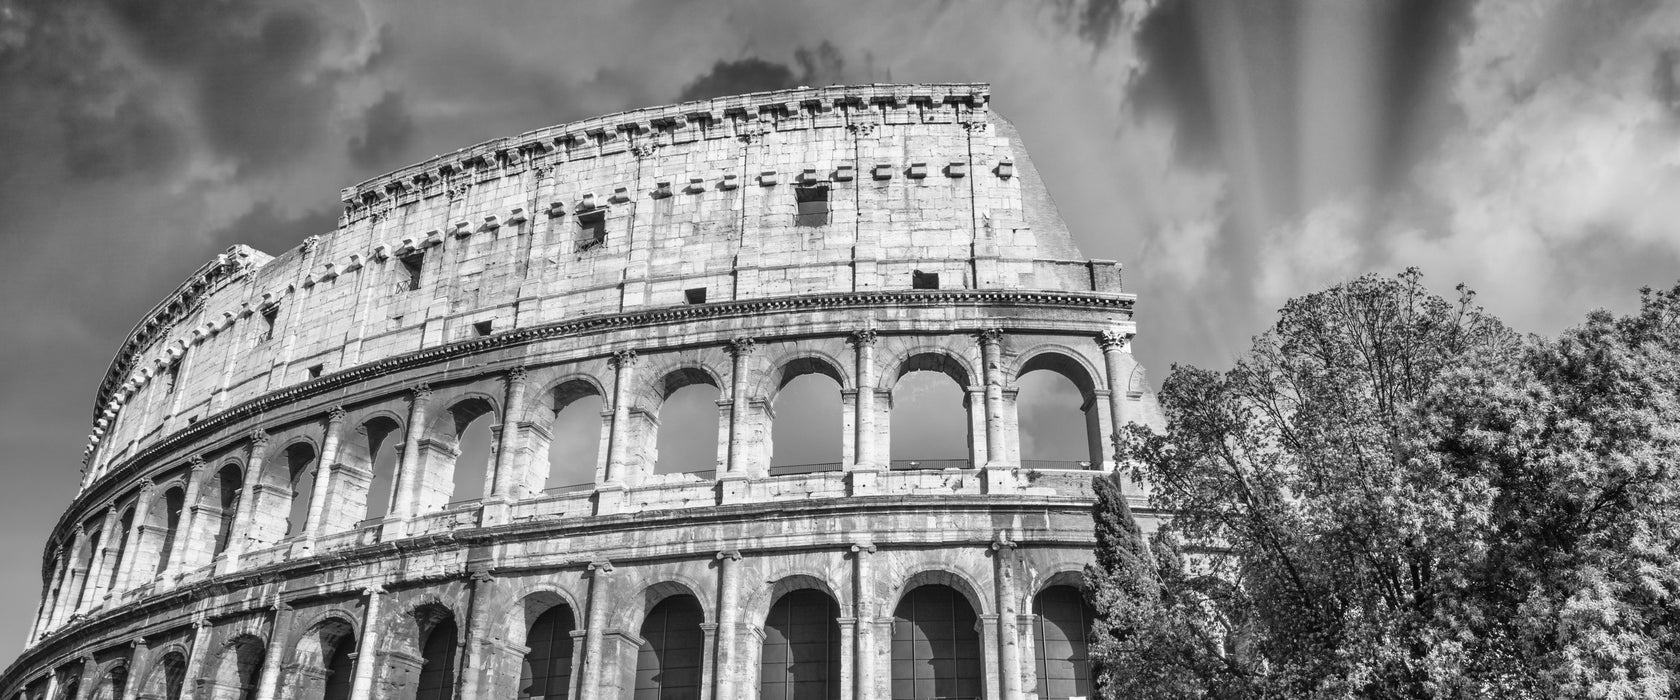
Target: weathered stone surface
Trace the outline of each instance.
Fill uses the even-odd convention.
[[[26,651],[0,680],[3,698],[46,692],[75,678],[86,697],[119,679],[128,697],[237,697],[250,687],[264,700],[326,696],[406,698],[434,679],[429,635],[453,628],[458,697],[516,697],[531,624],[558,605],[573,622],[572,697],[630,698],[643,618],[667,597],[692,594],[705,615],[701,698],[756,698],[766,615],[784,593],[815,588],[839,605],[845,698],[891,698],[893,606],[916,585],[946,584],[966,598],[983,626],[984,697],[1016,700],[1033,693],[1032,600],[1045,586],[1075,583],[1090,549],[1089,476],[1113,466],[1105,436],[1122,423],[1160,420],[1131,349],[1133,296],[1122,292],[1119,265],[1080,257],[1012,127],[991,110],[985,84],[793,89],[627,112],[488,142],[344,189],[339,228],[274,257],[239,245],[195,274],[135,327],[101,386],[82,490],[50,538],[43,567],[44,600]],[[970,455],[946,469],[900,469],[890,453],[891,389],[912,368],[942,371],[967,392]],[[1015,381],[1032,369],[1057,370],[1079,387],[1091,418],[1094,465],[1082,472],[1021,464]],[[843,462],[826,471],[784,474],[770,468],[773,399],[788,380],[810,371],[841,385]],[[667,396],[689,382],[719,387],[716,472],[656,475],[658,413]],[[579,491],[544,491],[551,423],[561,407],[588,394],[604,403],[595,481]],[[481,498],[455,502],[452,491],[464,425],[488,413],[495,427]],[[400,456],[392,483],[378,480],[375,453],[394,444]],[[391,494],[388,516],[364,518],[377,483]],[[826,207],[813,207],[803,187],[826,187]]]

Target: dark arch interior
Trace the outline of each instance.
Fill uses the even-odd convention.
[[[224,652],[215,679],[226,688],[238,688],[240,700],[252,700],[257,696],[259,675],[266,651],[264,643],[255,637],[247,635],[231,644]]]
[[[837,700],[840,696],[840,669],[841,649],[838,604],[833,598],[818,590],[804,589],[787,593],[773,605],[765,621],[760,668],[760,700]]]
[[[400,425],[393,419],[386,417],[378,417],[366,422],[358,432],[358,440],[364,444],[357,445],[356,460],[350,463],[368,470],[372,474],[365,497],[364,519],[382,518],[389,513],[394,499],[395,478],[401,455],[403,436]]]
[[[312,468],[315,458],[315,449],[306,443],[298,443],[287,448],[284,454],[286,465],[289,485],[292,491],[291,501],[286,524],[285,535],[289,537],[301,533],[305,527],[312,500],[317,471]]]
[[[665,598],[647,614],[639,633],[644,641],[638,654],[633,700],[698,700],[700,694],[703,638],[701,627],[704,616],[699,602],[691,595],[681,594]]]
[[[154,575],[160,575],[167,570],[174,553],[174,543],[176,538],[184,501],[184,492],[178,488],[173,488],[166,492],[154,508],[161,506],[164,531]]]
[[[1060,700],[1078,696],[1089,697],[1091,693],[1089,650],[1090,626],[1095,612],[1077,588],[1063,585],[1047,587],[1033,599],[1035,653],[1037,657],[1037,692],[1041,700]]]
[[[218,555],[224,552],[231,541],[232,531],[238,512],[242,497],[243,485],[243,475],[239,465],[229,464],[217,472],[216,502],[220,510],[213,546],[213,553]]]
[[[965,597],[949,586],[933,584],[921,586],[909,592],[901,599],[894,612],[891,679],[893,700],[931,700],[957,698],[980,698],[982,694],[982,677],[979,636],[976,613]]]
[[[574,619],[570,609],[565,604],[556,604],[537,616],[528,629],[526,644],[529,650],[525,656],[519,688],[519,698],[539,698],[545,700],[564,700],[569,697],[571,682]]]
[[[326,675],[321,700],[351,700],[354,681],[355,658],[357,649],[356,641],[349,631],[348,625],[344,625],[343,633],[333,640],[331,649],[325,664]]]
[[[178,652],[170,652],[159,662],[159,666],[154,673],[158,674],[154,689],[161,692],[163,700],[181,700],[185,682],[186,662],[184,655]]]
[[[118,531],[112,535],[117,538],[117,545],[109,557],[110,561],[107,565],[107,590],[115,592],[124,559],[130,556],[129,547],[129,534],[135,515],[134,508],[130,507],[122,516],[118,525]]]
[[[455,658],[458,629],[452,615],[445,612],[443,617],[430,626],[422,639],[421,652],[423,663],[416,685],[415,700],[451,700],[454,696]]]

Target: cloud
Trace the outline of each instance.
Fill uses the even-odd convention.
[[[797,74],[791,66],[754,57],[731,61],[717,61],[710,71],[697,77],[683,87],[677,99],[683,101],[708,99],[730,95],[795,87],[801,85],[819,86],[839,81],[844,73],[844,61],[838,49],[825,40],[814,49],[801,47],[795,51],[795,62],[800,70]]]
[[[401,91],[387,91],[382,98],[365,110],[362,118],[363,132],[351,140],[348,150],[352,162],[358,166],[370,169],[388,168],[405,155],[414,140],[416,128],[414,120],[407,107]]]
[[[261,202],[230,224],[209,234],[213,245],[222,248],[236,244],[244,244],[265,252],[276,255],[298,245],[309,236],[329,233],[337,227],[337,216],[333,210],[309,211],[290,216],[281,213],[271,202]]]

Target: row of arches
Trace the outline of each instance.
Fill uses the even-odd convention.
[[[165,479],[156,490],[118,499],[121,512],[92,517],[56,567],[38,628],[42,633],[122,592],[221,560],[291,540],[346,532],[392,517],[409,518],[494,496],[510,501],[534,498],[545,492],[591,490],[609,482],[634,484],[663,474],[716,472],[738,460],[755,477],[849,468],[864,461],[863,441],[886,443],[879,465],[903,469],[969,467],[993,430],[975,403],[988,403],[987,414],[1002,410],[1016,435],[1011,454],[993,457],[1030,466],[1085,468],[1102,462],[1099,377],[1088,360],[1065,348],[1029,350],[1014,362],[1008,386],[978,386],[973,357],[940,348],[915,346],[900,351],[887,376],[870,381],[876,431],[858,425],[866,416],[856,374],[825,352],[802,351],[756,366],[764,372],[734,372],[735,386],[721,380],[721,349],[672,354],[637,370],[629,387],[608,392],[595,367],[531,383],[522,370],[487,393],[481,381],[438,390],[431,399],[391,408],[389,399],[342,413],[341,423],[292,426],[263,434],[244,454],[232,450],[207,468]],[[515,388],[533,398],[515,405]],[[1001,410],[989,405],[995,388]]]

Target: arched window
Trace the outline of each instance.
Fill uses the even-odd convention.
[[[106,671],[97,684],[94,696],[97,700],[124,700],[128,675],[128,667],[124,665],[117,665]]]
[[[80,695],[79,678],[75,677],[71,677],[64,682],[60,689],[58,696],[60,700],[79,700]]]
[[[314,468],[315,456],[315,449],[306,443],[297,443],[287,448],[284,453],[289,485],[291,492],[289,511],[284,536],[289,537],[301,534],[306,527],[318,471]]]
[[[228,547],[232,539],[233,529],[243,496],[243,476],[241,468],[234,464],[229,464],[218,471],[216,478],[217,503],[219,507],[219,515],[217,520],[213,550],[213,555],[221,555]]]
[[[350,638],[344,638],[337,644],[328,660],[322,700],[351,700],[354,683],[356,647],[355,640]]]
[[[216,665],[213,677],[215,687],[211,697],[229,700],[253,700],[257,695],[260,670],[264,660],[266,650],[263,641],[253,635],[244,635],[224,647]]]
[[[1104,437],[1092,378],[1082,365],[1065,355],[1051,352],[1036,355],[1024,362],[1016,379],[1015,413],[1018,421],[1019,457],[1024,467],[1051,469],[1101,468]]]
[[[365,423],[358,430],[351,448],[345,450],[347,465],[365,470],[372,475],[364,494],[358,494],[364,503],[363,520],[385,517],[390,511],[393,503],[397,469],[401,458],[404,436],[399,425],[389,417],[379,417]]]
[[[790,363],[782,369],[778,390],[773,401],[774,417],[771,433],[772,450],[770,468],[771,474],[790,474],[839,469],[842,465],[844,423],[842,413],[840,374],[825,362],[805,357]]]
[[[1073,697],[1090,697],[1091,691],[1089,653],[1089,631],[1094,612],[1078,589],[1071,586],[1051,586],[1039,593],[1033,600],[1035,653],[1037,657],[1037,690],[1040,700],[1062,700]]]
[[[117,546],[112,551],[106,562],[106,590],[112,593],[116,593],[124,558],[129,557],[129,532],[132,526],[135,513],[131,506],[122,516],[118,525],[118,531],[112,535],[117,538]]]
[[[938,469],[969,466],[969,403],[965,390],[968,384],[966,372],[956,361],[944,355],[928,353],[911,357],[902,366],[892,392],[890,423],[890,440],[891,467],[895,469]]]
[[[480,500],[484,495],[486,477],[494,449],[492,425],[494,421],[493,414],[486,413],[476,417],[461,431],[459,441],[460,454],[455,465],[450,503]]]
[[[640,630],[643,641],[638,654],[633,700],[695,700],[699,697],[702,679],[703,611],[697,599],[685,594],[668,597],[655,606],[647,615]]]
[[[545,490],[566,490],[594,485],[603,425],[601,414],[605,403],[592,385],[583,381],[569,381],[556,388],[552,394],[554,415],[549,431],[548,468],[544,485]]]
[[[185,656],[180,652],[172,651],[163,656],[151,669],[139,691],[140,697],[153,697],[162,700],[182,700],[186,668]]]
[[[686,369],[668,375],[664,380],[663,392],[664,398],[658,412],[657,456],[653,472],[659,474],[715,471],[720,451],[719,442],[720,412],[717,403],[722,393],[709,375],[698,370]]]
[[[421,647],[423,663],[416,685],[415,700],[450,700],[454,698],[456,648],[458,629],[452,616],[447,616],[432,625],[425,635]]]
[[[979,636],[976,613],[965,597],[950,587],[936,584],[918,587],[902,597],[894,613],[892,648],[892,700],[921,700],[978,698],[982,696],[982,674]]]
[[[348,700],[353,683],[354,669],[353,658],[357,645],[353,626],[342,618],[332,617],[317,623],[299,639],[295,648],[293,662],[298,671],[292,676],[290,696],[302,700]]]
[[[842,651],[840,642],[839,607],[833,598],[818,590],[806,589],[791,592],[779,599],[771,609],[765,621],[760,674],[760,700],[837,700],[840,696],[840,662]]]
[[[171,488],[165,492],[160,501],[153,506],[154,512],[160,511],[163,530],[154,576],[161,576],[169,567],[175,556],[175,545],[184,502],[184,491],[179,488]]]
[[[484,496],[485,482],[494,450],[492,426],[496,421],[495,407],[484,397],[472,397],[455,402],[432,428],[433,433],[422,437],[436,437],[426,449],[432,453],[425,458],[426,467],[419,471],[419,514],[437,510],[449,504],[480,500]]]
[[[102,531],[93,526],[85,530],[86,534],[85,539],[86,545],[78,558],[78,568],[81,574],[77,595],[72,599],[75,604],[73,609],[78,609],[91,603],[91,596],[95,587],[94,582],[98,572],[93,568],[97,561],[97,555],[102,537]]]
[[[529,649],[523,663],[518,697],[522,699],[563,700],[568,699],[571,682],[573,647],[572,632],[575,624],[570,610],[565,604],[556,604],[543,612],[530,624],[525,643]]]

